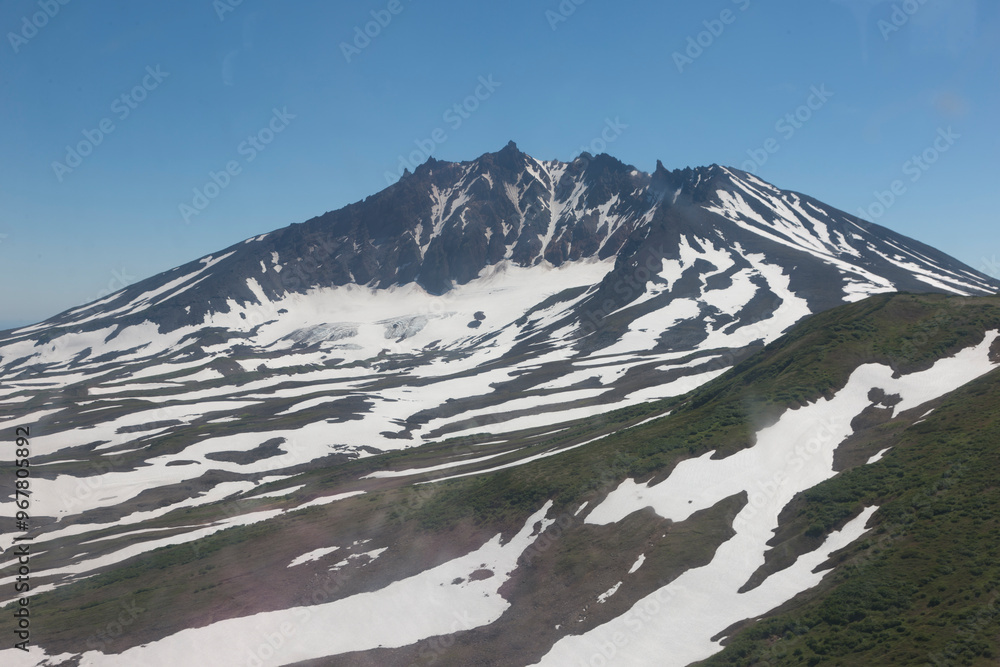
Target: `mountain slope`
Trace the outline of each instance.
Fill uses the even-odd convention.
[[[35,539],[48,567],[38,580],[62,585],[37,597],[48,655],[85,653],[85,664],[154,664],[202,646],[215,664],[457,664],[589,664],[602,655],[608,664],[684,664],[719,651],[718,637],[730,637],[717,664],[821,664],[877,664],[989,659],[998,650],[991,606],[1000,578],[990,555],[996,532],[996,366],[1000,361],[1000,300],[887,294],[816,315],[717,379],[683,397],[642,405],[575,423],[563,432],[523,436],[515,448],[498,451],[488,437],[466,438],[308,471],[199,506],[173,509],[141,525],[130,519],[81,537],[72,525]],[[187,542],[184,526],[230,525],[221,532]],[[138,609],[123,633],[108,632],[125,609]],[[738,632],[740,625],[783,605],[781,614]],[[135,557],[173,535],[186,541]],[[58,580],[60,572],[93,575],[73,583]]]
[[[987,294],[999,285],[932,249],[794,193],[782,191],[742,172],[717,166],[644,174],[606,155],[584,155],[570,163],[536,161],[513,146],[465,163],[429,162],[384,191],[341,210],[252,239],[36,325],[0,336],[0,406],[8,427],[29,423],[37,429],[38,523],[124,516],[151,495],[166,506],[200,503],[193,487],[222,490],[393,450],[476,433],[492,433],[508,449],[521,440],[509,434],[559,429],[559,424],[684,393],[712,379],[808,315],[867,295],[898,290]]]
[[[817,312],[860,313],[897,302],[865,297],[902,290],[967,296],[996,293],[998,283],[915,241],[732,169],[716,166],[645,174],[606,155],[583,155],[571,163],[537,161],[511,145],[467,163],[430,161],[385,190],[351,206],[241,243],[35,325],[0,334],[0,424],[31,431],[32,538],[47,551],[35,592],[50,592],[60,611],[46,648],[81,652],[77,627],[90,627],[136,580],[170,572],[175,581],[142,600],[173,612],[101,644],[105,653],[165,639],[182,629],[302,606],[313,590],[301,573],[327,581],[338,572],[323,602],[345,601],[333,615],[357,615],[358,594],[439,583],[457,558],[481,558],[475,577],[456,575],[455,604],[484,597],[475,627],[505,628],[511,590],[489,589],[539,536],[531,517],[553,502],[538,521],[590,515],[570,502],[595,502],[625,478],[669,473],[679,452],[696,453],[711,440],[730,453],[753,442],[761,427],[784,419],[780,406],[809,403],[843,388],[857,365],[869,360],[908,375],[925,372],[942,355],[984,343],[985,319],[953,331],[960,317],[909,340],[913,350],[939,343],[907,366],[910,350],[855,349],[841,365],[820,372],[807,356],[793,363],[820,374],[799,386],[743,375],[745,361]],[[613,546],[675,523],[679,551],[663,551],[657,584],[699,562],[707,565],[724,542],[746,539],[731,523],[746,502],[736,493],[683,513],[645,514],[632,531],[618,525],[586,526],[579,543]],[[680,398],[702,386],[709,392],[734,365],[738,376],[775,404],[728,405],[710,422],[694,424],[688,411],[669,422],[685,436],[657,454],[662,432],[639,423],[688,404],[715,404],[710,392]],[[588,587],[574,583],[588,563],[603,567],[600,550],[538,573],[564,580],[567,597],[533,601],[557,614],[577,603],[598,611],[615,609],[637,593],[593,577],[607,597],[594,608]],[[572,640],[550,630],[537,633],[522,655],[542,659],[541,649],[577,651]],[[900,341],[907,333],[883,317],[849,336]],[[849,406],[877,423],[893,406],[853,394]],[[456,621],[429,614],[409,637],[433,637]],[[358,629],[337,652],[322,639],[310,650],[347,653],[374,636]],[[803,543],[793,541],[750,577],[758,583]],[[257,544],[268,565],[243,565],[244,543]],[[593,611],[572,622],[593,630],[614,614]],[[194,618],[176,605],[181,598],[202,600]],[[496,637],[529,636],[519,620]],[[245,585],[251,573],[267,573],[261,590]],[[348,542],[319,544],[330,534],[355,536]],[[0,548],[13,548],[14,530],[3,531]],[[612,445],[621,458],[592,459]],[[825,467],[809,480],[818,485],[834,469]],[[4,517],[14,517],[13,497],[6,494]],[[239,573],[216,583],[212,569]],[[332,554],[341,559],[324,569],[315,564]],[[957,388],[933,378],[942,393]]]
[[[876,503],[882,508],[872,531],[836,559],[838,566],[816,593],[802,598],[735,636],[725,651],[704,662],[708,665],[793,664],[869,665],[874,664],[995,665],[1000,654],[1000,616],[996,602],[1000,591],[1000,571],[993,556],[1000,548],[1000,497],[995,483],[1000,465],[996,444],[1000,426],[996,407],[1000,398],[1000,386],[992,374],[947,397],[919,426],[882,433],[880,444],[893,449],[880,464],[855,468],[809,491],[795,510],[786,512],[800,531],[811,523],[819,527],[839,514],[850,515],[860,506]]]
[[[715,245],[744,268],[740,255],[763,253],[797,281],[815,282],[812,298],[830,305],[878,291],[945,291],[970,295],[995,293],[998,283],[932,248],[798,194],[780,190],[743,171],[716,166],[668,172],[659,161],[653,174],[642,173],[608,155],[583,155],[570,163],[537,161],[510,145],[471,162],[449,163],[432,159],[382,192],[344,208],[237,244],[223,251],[143,281],[92,304],[68,311],[41,325],[20,330],[13,340],[46,327],[74,325],[90,331],[113,321],[124,326],[150,321],[167,331],[249,307],[327,288],[354,285],[384,290],[413,283],[435,296],[476,280],[500,266],[530,267],[544,262],[556,267],[585,259],[614,260],[617,272],[650,255],[659,263],[646,274],[689,264],[684,255],[712,253]],[[640,289],[624,298],[623,305],[639,297],[650,276],[631,278]],[[717,266],[718,282],[731,273]],[[824,288],[820,279],[835,283]]]

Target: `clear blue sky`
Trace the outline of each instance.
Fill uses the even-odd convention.
[[[536,158],[568,160],[599,137],[608,119],[627,125],[605,150],[647,172],[661,159],[669,169],[715,163],[753,168],[759,176],[781,187],[805,192],[847,211],[874,210],[878,222],[930,244],[996,275],[1000,246],[995,199],[1000,149],[1000,6],[991,0],[896,0],[857,0],[713,0],[709,1],[511,0],[502,3],[405,0],[324,1],[212,0],[153,3],[112,0],[4,0],[0,13],[0,327],[37,321],[122,286],[258,234],[346,205],[382,189],[401,159],[422,146],[440,160],[466,160],[500,148],[510,139]],[[197,201],[194,193],[231,162],[238,173],[208,201]],[[887,211],[870,208],[896,180],[904,188]],[[209,205],[185,222],[179,206]],[[926,151],[936,162],[920,166],[908,161]],[[458,113],[452,108],[478,91],[481,97]],[[67,147],[82,144],[86,157],[67,156]],[[370,40],[355,39],[377,17]],[[810,98],[810,89],[824,87],[833,96]],[[778,122],[797,111],[804,122]],[[258,149],[245,140],[259,134]]]

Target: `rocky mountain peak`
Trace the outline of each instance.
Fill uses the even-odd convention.
[[[704,253],[708,240],[722,254],[758,253],[783,266],[793,283],[810,287],[808,297],[818,308],[884,291],[946,291],[962,294],[993,293],[998,283],[936,251],[802,195],[781,190],[739,170],[716,165],[667,170],[659,159],[651,175],[606,154],[582,153],[569,162],[535,160],[512,141],[497,151],[463,163],[430,159],[391,186],[356,203],[246,241],[172,271],[145,280],[97,303],[57,317],[52,321],[68,324],[83,319],[89,327],[149,320],[166,329],[205,322],[212,314],[280,300],[317,290],[354,286],[384,290],[412,284],[438,296],[474,281],[500,267],[563,266],[577,262],[614,260],[620,268],[647,261],[662,271],[662,257],[684,263],[690,248]],[[644,275],[640,289],[622,290],[612,300],[623,305],[656,288],[656,277]]]

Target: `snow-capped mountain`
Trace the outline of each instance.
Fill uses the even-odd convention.
[[[584,155],[570,163],[536,161],[511,145],[466,164],[429,161],[391,187],[359,203],[265,235],[261,235],[0,339],[0,368],[7,383],[0,405],[20,422],[49,423],[40,444],[54,461],[67,446],[82,455],[119,455],[123,493],[83,504],[112,505],[150,483],[171,484],[202,476],[205,457],[277,441],[280,455],[249,464],[215,462],[240,476],[305,464],[331,456],[353,457],[458,435],[507,432],[545,425],[683,393],[721,373],[756,345],[768,343],[809,313],[888,291],[991,294],[999,284],[931,248],[797,194],[779,190],[746,173],[717,166],[645,174],[606,155]],[[80,482],[71,472],[57,479],[51,503]],[[163,440],[184,443],[171,456],[158,456]],[[239,415],[238,434],[224,424]],[[45,513],[58,517],[57,502]]]
[[[0,364],[11,398],[38,387],[74,388],[72,405],[60,405],[59,423],[71,427],[70,412],[81,409],[110,415],[136,399],[143,410],[124,410],[83,442],[56,427],[51,434],[53,452],[69,440],[95,447],[136,449],[135,437],[154,437],[135,424],[158,424],[156,435],[179,432],[211,416],[219,420],[244,407],[255,415],[256,430],[287,438],[273,423],[324,424],[329,413],[344,421],[326,447],[342,453],[392,449],[455,434],[519,429],[681,393],[724,371],[749,346],[769,342],[806,315],[877,293],[896,291],[991,295],[1000,284],[933,249],[796,193],[782,191],[744,172],[717,166],[645,174],[606,155],[583,155],[571,163],[537,161],[511,145],[468,163],[429,161],[388,189],[343,209],[251,239],[30,327],[0,337]],[[301,464],[318,452],[292,457]]]
[[[512,144],[471,162],[449,163],[431,159],[391,187],[360,202],[249,240],[136,284],[99,301],[71,310],[41,325],[20,330],[18,338],[51,327],[95,328],[154,322],[163,333],[187,326],[210,326],[244,310],[335,287],[359,286],[384,291],[413,284],[429,295],[445,295],[459,287],[474,284],[502,268],[560,267],[579,262],[614,262],[614,271],[601,273],[608,282],[622,280],[628,289],[604,290],[622,306],[672,288],[700,258],[712,265],[719,284],[753,266],[752,255],[765,254],[770,265],[781,268],[792,288],[817,309],[887,291],[938,291],[971,295],[993,293],[998,283],[936,250],[801,195],[780,190],[747,173],[717,166],[668,172],[659,161],[653,174],[642,173],[608,155],[582,155],[570,163],[536,161]],[[591,294],[581,305],[593,305],[597,295]]]
[[[31,427],[32,515],[38,542],[57,543],[59,553],[39,576],[43,591],[57,589],[165,545],[197,544],[228,528],[267,522],[289,512],[412,481],[412,474],[459,478],[555,457],[625,428],[605,413],[634,408],[653,420],[664,413],[645,404],[685,394],[718,377],[810,315],[877,294],[902,291],[974,296],[995,294],[1000,284],[932,248],[737,170],[718,166],[645,174],[607,155],[582,155],[571,163],[537,161],[511,145],[467,163],[429,161],[394,185],[354,205],[248,240],[27,328],[0,333],[0,425]],[[513,530],[511,541],[468,552],[498,568],[513,567],[545,513]],[[351,488],[318,499],[316,476],[366,459],[379,462]],[[431,465],[386,471],[383,454],[420,446]],[[259,493],[261,483],[297,498],[294,506],[254,511],[274,492]],[[14,537],[5,532],[0,547],[8,550]],[[120,538],[142,534],[138,545]],[[304,486],[313,498],[294,496]],[[368,550],[364,564],[381,555]]]
[[[31,633],[14,612],[22,603],[4,600],[0,631],[31,639],[0,651],[3,665],[173,665],[195,651],[212,665],[639,665],[818,664],[828,657],[850,664],[953,664],[955,656],[988,659],[995,655],[996,537],[996,440],[1000,425],[1000,301],[994,299],[887,294],[815,315],[711,384],[680,397],[512,435],[467,437],[352,461],[247,474],[259,463],[308,443],[265,439],[249,431],[225,453],[201,446],[220,440],[217,427],[202,421],[189,428],[201,441],[188,446],[169,436],[149,445],[158,454],[132,474],[146,481],[138,496],[122,495],[122,454],[70,447],[32,466],[31,508],[58,489],[39,481],[92,469],[62,505],[76,514],[51,524],[32,516],[32,529],[2,557],[0,585],[31,580]],[[163,486],[163,459],[176,468],[201,470],[200,478]],[[24,447],[43,451],[49,421],[38,415],[41,430],[32,422]],[[79,504],[115,496],[112,504],[79,515]],[[83,411],[77,434],[106,422]]]

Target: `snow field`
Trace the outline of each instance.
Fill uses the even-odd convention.
[[[281,515],[315,506],[324,505],[355,496],[365,494],[363,490],[317,498],[292,508],[253,512],[230,517],[206,526],[191,526],[192,530],[169,537],[136,542],[116,551],[96,558],[81,560],[69,566],[44,570],[35,573],[35,577],[47,577],[61,575],[72,575],[72,580],[46,585],[45,590],[50,590],[79,579],[81,575],[109,566],[162,547],[189,543],[203,538],[230,527],[245,526],[269,520]],[[119,521],[111,524],[79,524],[70,528],[62,537],[80,532],[87,532],[121,524]],[[151,512],[138,514],[161,514],[173,509],[205,503],[183,503]],[[13,583],[16,577],[13,576],[0,580],[0,586]],[[7,604],[10,600],[0,602],[0,606]],[[231,484],[250,484],[240,482]],[[150,518],[145,515],[142,520]],[[36,593],[41,591],[36,588]]]
[[[174,667],[196,653],[205,663],[222,667],[251,664],[271,667],[338,654],[375,648],[406,646],[430,637],[483,626],[496,621],[510,605],[498,592],[516,566],[518,558],[553,521],[544,519],[551,506],[549,502],[527,520],[523,528],[504,545],[498,535],[473,552],[411,577],[393,583],[378,591],[360,594],[328,603],[261,613],[248,617],[229,619],[198,628],[187,629],[166,638],[113,655],[90,651],[84,654],[80,665],[98,667],[134,667]],[[474,581],[468,579],[472,572],[484,569],[492,572],[494,576]],[[538,533],[533,528],[539,521],[542,525]]]
[[[736,621],[765,613],[819,582],[823,575],[812,571],[831,554],[859,537],[876,508],[869,507],[840,531],[831,534],[819,550],[800,556],[793,565],[767,578],[761,585],[743,594],[737,592],[764,561],[781,510],[794,496],[835,475],[832,458],[838,446],[852,433],[851,420],[869,406],[868,392],[875,387],[904,398],[895,409],[900,413],[950,392],[995,368],[987,354],[1000,332],[990,332],[982,343],[939,361],[929,370],[895,378],[890,367],[866,363],[853,373],[846,386],[831,399],[823,399],[800,409],[786,411],[774,425],[758,432],[756,445],[720,460],[712,460],[712,452],[679,463],[667,480],[653,486],[626,480],[586,516],[585,522],[600,525],[615,523],[643,507],[651,507],[656,513],[677,523],[734,495],[746,492],[749,501],[734,519],[735,536],[722,544],[709,565],[687,571],[676,580],[635,605],[633,612],[650,599],[656,599],[658,611],[640,635],[630,629],[629,613],[582,635],[565,637],[537,664],[552,665],[584,663],[610,646],[620,665],[683,665],[706,658],[722,648],[710,639]],[[672,646],[669,654],[656,650],[657,646]],[[623,645],[614,638],[628,637]]]

